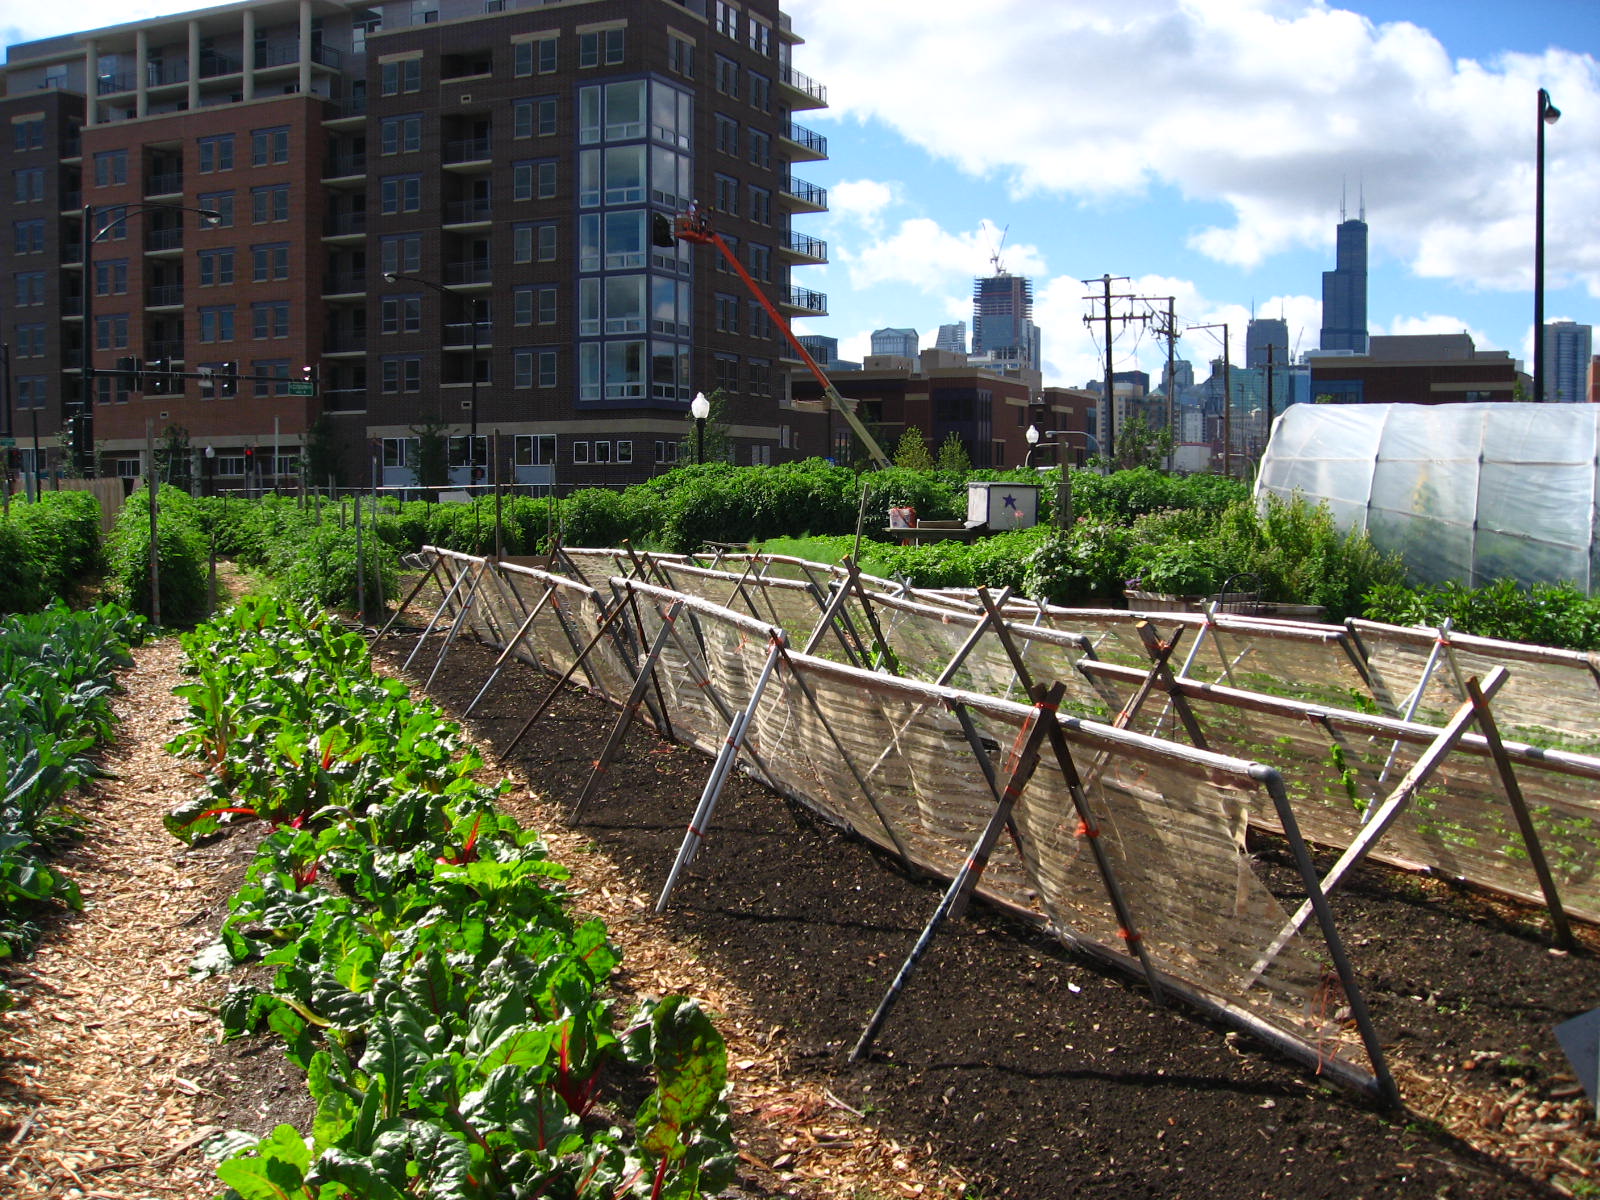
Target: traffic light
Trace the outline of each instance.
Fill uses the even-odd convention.
[[[155,359],[146,363],[143,371],[146,394],[169,394],[173,389],[173,382],[170,375],[170,361],[162,359]]]
[[[219,364],[215,372],[215,377],[217,381],[217,395],[228,397],[237,395],[238,383],[238,362],[228,361]]]
[[[143,364],[138,357],[125,356],[115,359],[116,388],[120,391],[138,392],[141,388]]]
[[[255,468],[255,449],[252,445],[244,448],[245,470],[246,477],[253,477]]]
[[[314,383],[316,379],[316,367],[308,364],[301,367],[301,377],[303,382]]]

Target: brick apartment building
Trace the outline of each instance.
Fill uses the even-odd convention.
[[[142,468],[147,428],[181,427],[217,487],[293,472],[313,424],[325,416],[346,483],[364,482],[374,457],[387,484],[411,483],[412,427],[438,421],[450,428],[453,479],[487,465],[497,431],[501,479],[556,488],[636,482],[675,463],[693,394],[722,388],[736,462],[775,462],[825,452],[824,418],[794,410],[787,394],[791,352],[741,282],[711,247],[652,244],[653,220],[699,206],[786,317],[825,314],[826,297],[790,284],[790,268],[827,261],[825,244],[790,228],[794,215],[826,211],[826,191],[793,176],[792,164],[826,159],[826,140],[791,121],[792,112],[825,106],[825,90],[789,65],[796,36],[773,0],[402,0],[263,0],[133,23],[9,47],[0,112],[13,153],[2,248],[10,284],[0,337],[10,348],[9,428],[32,466],[35,427],[44,466],[59,465],[58,433],[103,473],[132,475]],[[87,422],[80,366],[87,336],[94,370]],[[146,366],[136,387],[117,369],[131,358]]]

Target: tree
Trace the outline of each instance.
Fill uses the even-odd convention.
[[[418,486],[429,489],[447,486],[449,482],[448,465],[448,426],[436,418],[431,418],[409,428],[415,439],[411,466]],[[429,499],[437,498],[430,494]]]
[[[964,444],[957,433],[951,432],[940,446],[937,459],[937,469],[947,472],[965,474],[972,470],[971,460]]]
[[[303,467],[309,488],[315,489],[327,485],[331,478],[336,486],[340,483],[338,448],[333,419],[326,412],[313,420],[306,430],[303,458]]]
[[[161,441],[155,449],[155,466],[158,480],[186,491],[192,491],[192,452],[189,433],[186,428],[175,424],[169,424],[163,432]]]
[[[898,467],[912,470],[925,471],[933,469],[934,463],[923,432],[918,426],[907,426],[900,435],[894,455],[894,464]]]
[[[1114,468],[1119,469],[1131,469],[1139,467],[1159,468],[1172,451],[1174,440],[1171,430],[1164,425],[1158,429],[1152,429],[1144,414],[1131,415],[1117,434]]]

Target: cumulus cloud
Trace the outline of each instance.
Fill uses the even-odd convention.
[[[1553,49],[1541,55],[1505,54],[1488,61],[1453,60],[1433,35],[1408,22],[1378,23],[1320,0],[1050,0],[985,0],[877,0],[867,21],[857,7],[826,0],[789,0],[786,6],[808,37],[802,60],[824,74],[833,108],[815,119],[875,119],[968,175],[994,181],[1015,196],[1056,193],[1090,207],[1126,202],[1160,186],[1224,207],[1231,218],[1191,233],[1192,249],[1243,269],[1286,249],[1329,245],[1332,200],[1348,185],[1353,209],[1363,193],[1377,252],[1402,260],[1417,274],[1482,289],[1527,288],[1531,277],[1533,137],[1535,89],[1545,85],[1569,116],[1548,137],[1547,255],[1552,283],[1579,280],[1600,297],[1600,166],[1592,114],[1600,111],[1600,66],[1592,55]]]

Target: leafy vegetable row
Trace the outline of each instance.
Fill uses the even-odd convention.
[[[692,1197],[715,1193],[731,1179],[734,1156],[726,1105],[726,1060],[722,1040],[700,1008],[678,996],[642,1005],[618,1025],[604,989],[619,960],[600,921],[575,923],[566,906],[566,869],[548,859],[543,843],[495,806],[502,787],[477,783],[481,760],[431,703],[413,701],[402,684],[372,674],[363,640],[314,613],[262,599],[183,639],[198,681],[180,688],[194,724],[169,747],[207,765],[205,793],[168,821],[176,835],[192,840],[226,821],[256,817],[272,825],[200,971],[254,964],[265,985],[236,984],[220,1008],[227,1037],[270,1029],[306,1073],[317,1112],[308,1135],[283,1125],[264,1138],[230,1134],[218,1172],[232,1197],[341,1197]],[[605,1106],[605,1075],[648,1071],[654,1084],[629,1123]]]
[[[113,735],[112,697],[117,669],[132,665],[128,647],[142,637],[142,620],[111,604],[89,612],[72,612],[59,605],[39,614],[11,616],[0,623],[0,960],[28,949],[38,937],[37,917],[42,907],[53,902],[82,907],[74,882],[44,862],[53,847],[76,827],[77,816],[61,802],[71,790],[98,771],[86,752]]]

